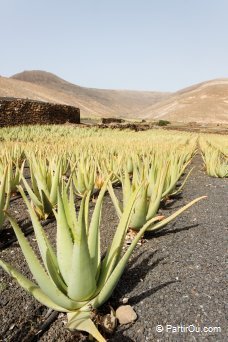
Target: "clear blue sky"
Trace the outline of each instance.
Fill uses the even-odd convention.
[[[0,75],[7,77],[22,71],[35,69],[49,71],[73,83],[87,87],[171,91],[177,90],[195,83],[219,77],[228,77],[228,0],[1,0],[0,5],[1,16],[0,21]]]

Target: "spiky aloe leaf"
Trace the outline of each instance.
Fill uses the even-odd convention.
[[[58,192],[58,212],[56,216],[57,224],[57,235],[56,239],[57,247],[57,256],[59,268],[65,282],[67,285],[69,282],[69,270],[71,266],[73,248],[73,244],[72,233],[67,221],[65,210],[62,198],[59,190]]]
[[[108,182],[109,182],[112,175],[111,173],[108,178],[106,180],[101,189],[98,197],[96,203],[95,208],[93,212],[88,232],[88,244],[89,250],[92,266],[93,272],[96,276],[100,266],[100,221],[102,204],[105,193],[107,189]],[[88,208],[88,204],[87,202],[87,206]]]
[[[141,188],[142,187],[138,187],[133,193],[130,198],[128,204],[125,209],[122,215],[114,236],[112,243],[106,254],[106,255],[101,265],[101,272],[98,283],[98,287],[97,292],[99,292],[106,282],[116,265],[119,259],[123,244],[129,224],[134,206],[136,198]]]
[[[178,216],[183,212],[202,199],[204,199],[208,197],[206,196],[202,196],[193,200],[189,203],[175,212],[171,215],[165,219],[153,226],[149,227],[147,231],[150,232],[150,231],[154,231],[158,230],[162,228],[167,224],[177,217]]]
[[[33,168],[31,162],[28,164],[30,165],[29,170],[30,168],[30,174],[31,180],[32,190],[35,196],[38,198],[40,197],[40,195],[36,180],[36,179]],[[22,174],[22,179],[24,184],[25,184],[24,182],[24,178]],[[27,188],[26,189],[28,192]]]
[[[37,241],[41,255],[43,261],[45,266],[47,266],[45,262],[47,251],[48,250],[51,257],[57,269],[58,265],[56,257],[54,250],[47,237],[44,230],[39,221],[36,215],[34,210],[28,200],[26,196],[22,187],[18,185],[18,189],[28,209],[32,222]]]
[[[41,195],[42,207],[45,219],[52,213],[53,205],[50,201],[49,199],[43,190],[41,190]]]
[[[62,194],[61,192],[62,201],[64,208],[65,215],[67,220],[67,223],[71,230],[72,236],[74,233],[74,227],[77,226],[77,218],[75,209],[74,198],[74,193],[72,185],[72,182],[70,182],[70,183],[66,185],[63,183],[62,184]],[[69,188],[70,189],[69,200],[67,192]]]
[[[119,280],[134,249],[140,239],[146,231],[149,231],[151,225],[154,229],[152,230],[157,230],[161,228],[167,224],[183,212],[202,199],[206,198],[206,196],[202,196],[192,201],[171,215],[169,217],[154,225],[152,224],[160,219],[160,217],[155,217],[150,220],[142,227],[121,259],[118,263],[105,284],[102,287],[100,291],[94,299],[90,303],[93,307],[97,308],[107,301],[111,295]]]
[[[67,297],[48,276],[38,259],[30,245],[14,219],[7,215],[10,221],[16,235],[21,248],[30,270],[37,283],[46,296],[47,296],[54,302],[59,306],[63,307],[68,310],[72,310],[80,308],[82,304],[72,300]]]
[[[95,325],[91,319],[91,312],[82,312],[79,311],[75,313],[68,313],[68,321],[67,328],[71,330],[75,330],[75,329],[86,332],[93,336],[98,342],[106,342],[106,341],[100,333]]]
[[[0,185],[0,230],[2,229],[3,223],[5,219],[5,214],[3,210],[6,210],[8,206],[9,202],[9,200],[7,200],[7,204],[6,206],[5,193],[7,178],[7,176],[8,168],[6,167],[3,174]]]
[[[159,208],[160,203],[162,198],[162,193],[164,185],[166,175],[167,171],[167,166],[168,165],[164,166],[159,178],[157,178],[157,181],[155,185],[154,191],[153,191],[151,196],[148,210],[146,216],[146,221],[149,220],[155,216]]]
[[[172,196],[179,194],[186,183],[188,179],[194,168],[195,167],[192,167],[186,176],[184,180],[178,189],[170,194]]]
[[[124,171],[124,175],[122,177],[122,181],[123,197],[123,208],[125,208],[126,207],[130,197],[133,191],[129,175],[126,169]]]
[[[95,275],[93,271],[92,264],[89,252],[88,243],[86,234],[85,219],[84,215],[85,195],[82,200],[78,220],[79,222],[77,231],[75,235],[73,249],[71,266],[69,279],[68,290],[68,296],[76,301],[82,301],[86,300],[92,296],[96,289],[96,284]]]
[[[26,204],[31,218],[38,245],[43,262],[48,273],[53,282],[57,285],[60,290],[65,293],[67,292],[66,286],[59,271],[59,267],[55,253],[52,246],[49,241],[42,226],[41,225],[36,215],[34,210],[28,200],[21,186],[19,186],[18,189],[22,196],[22,197]]]
[[[145,183],[144,185],[141,189],[139,194],[136,200],[132,214],[131,219],[129,224],[131,228],[136,230],[139,229],[145,224],[148,207],[147,202],[147,186]]]
[[[89,204],[91,195],[91,191],[89,190],[86,196],[85,203],[85,219],[86,233],[88,237],[89,231]]]
[[[29,196],[36,207],[37,206],[38,208],[42,208],[42,203],[34,192],[33,192],[28,183],[24,177],[23,175],[22,178],[22,179],[25,187],[29,195]]]
[[[62,165],[62,162],[60,158],[57,164],[57,167],[56,167],[54,176],[52,176],[51,188],[49,200],[53,207],[57,202],[57,196],[58,186],[60,178],[60,173]]]
[[[114,205],[117,213],[118,218],[120,219],[122,215],[122,212],[119,200],[118,200],[117,196],[116,196],[111,183],[109,183],[108,187],[108,191]]]
[[[119,260],[118,264],[117,264],[107,280],[103,285],[96,297],[90,302],[93,307],[96,308],[100,307],[104,302],[106,302],[111,295],[119,280],[133,251],[138,242],[143,235],[147,229],[152,223],[157,221],[159,218],[155,217],[148,221],[140,230],[125,253],[123,257]]]
[[[53,301],[46,295],[44,293],[37,285],[28,279],[19,272],[12,266],[6,262],[0,259],[0,266],[10,275],[18,282],[18,284],[28,292],[34,296],[40,303],[54,310],[62,312],[67,312],[69,311],[65,308],[58,305]]]

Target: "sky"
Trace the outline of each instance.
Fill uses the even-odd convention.
[[[72,83],[87,87],[117,89],[124,89],[168,91],[175,91],[196,83],[216,78],[228,77],[228,0],[0,0],[1,17],[0,22],[0,75],[7,77],[25,70],[44,70],[55,74]]]

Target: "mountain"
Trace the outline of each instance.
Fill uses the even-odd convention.
[[[147,107],[140,112],[138,116],[148,119],[152,118],[156,120],[164,119],[172,121],[216,123],[228,123],[228,78],[223,79],[217,79],[197,84],[174,93],[172,95],[156,104]]]
[[[228,123],[228,78],[207,81],[181,90],[174,93],[170,93],[146,91],[112,90],[89,88],[79,86],[68,82],[49,72],[33,70],[35,71],[25,71],[8,78],[4,77],[0,77],[0,97],[18,97],[70,105],[75,106],[80,108],[82,117],[117,117],[138,119],[157,120],[162,119],[177,122]]]
[[[10,79],[4,79],[5,87],[7,82],[14,82],[9,84],[8,96],[15,96],[14,94],[17,93],[19,97],[36,99],[53,102],[62,103],[79,107],[81,111],[81,115],[85,117],[97,116],[100,117],[115,117],[136,118],[141,111],[147,107],[168,97],[168,93],[144,91],[110,90],[87,88],[72,84],[50,73],[43,71],[25,71],[11,77]],[[0,96],[3,93],[0,80]],[[11,86],[15,89],[14,93],[11,92]]]

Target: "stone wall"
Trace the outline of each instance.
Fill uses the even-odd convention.
[[[0,127],[7,126],[11,126],[33,124],[63,124],[67,122],[72,123],[80,123],[80,109],[72,106],[63,105],[24,99],[6,99],[0,98]]]
[[[118,123],[120,123],[124,122],[124,120],[119,118],[102,118],[101,121],[102,124]]]

